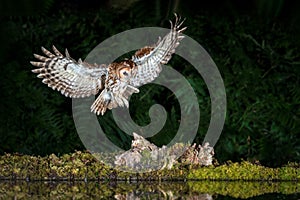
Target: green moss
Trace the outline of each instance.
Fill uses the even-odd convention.
[[[130,173],[116,170],[111,168],[100,162],[88,152],[75,151],[77,152],[70,154],[65,154],[59,157],[53,154],[44,157],[13,154],[7,154],[0,156],[0,178],[5,179],[11,179],[20,180],[24,179],[31,180],[105,180],[109,179],[132,180],[241,180],[250,181],[254,180],[265,181],[276,181],[280,180],[287,181],[293,181],[300,180],[300,171],[299,164],[295,163],[291,163],[280,168],[270,168],[244,161],[240,163],[229,162],[223,165],[205,167],[177,164],[170,170],[167,169],[145,173]]]
[[[51,198],[87,198],[92,194],[104,199],[115,195],[127,196],[136,190],[150,194],[151,198],[157,198],[162,195],[169,194],[177,196],[195,197],[205,193],[212,195],[217,194],[229,196],[236,198],[247,198],[264,194],[271,193],[292,194],[298,192],[300,185],[298,181],[300,172],[299,163],[291,163],[280,168],[270,168],[244,161],[240,163],[227,162],[227,164],[216,166],[203,167],[191,165],[176,164],[171,170],[167,169],[145,173],[129,173],[110,168],[97,160],[90,153],[78,151],[71,154],[66,154],[59,157],[53,154],[45,157],[13,154],[6,154],[0,157],[0,179],[13,180],[13,182],[0,181],[0,198],[7,199],[14,197],[21,198],[26,197],[29,191],[34,191],[31,197],[38,199],[44,194]],[[26,180],[30,183],[22,182],[14,182],[19,180]],[[142,184],[136,184],[141,180],[147,180]],[[30,181],[31,180],[42,180],[42,182]],[[114,188],[109,184],[115,184]]]
[[[300,171],[299,167],[286,166],[279,168],[272,168],[266,167],[248,162],[244,161],[240,163],[235,163],[229,162],[227,164],[215,167],[214,166],[208,167],[204,167],[191,170],[188,176],[188,179],[207,180],[264,180],[264,181],[268,180],[272,181],[279,180],[300,180]]]

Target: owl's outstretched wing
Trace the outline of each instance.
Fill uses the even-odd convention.
[[[182,20],[175,14],[176,19],[174,24],[170,20],[171,26],[171,30],[163,39],[159,39],[158,43],[152,47],[151,46],[147,46],[137,51],[133,57],[132,56],[132,61],[136,63],[137,67],[136,68],[133,76],[130,81],[130,85],[137,87],[148,83],[154,80],[158,76],[162,69],[160,65],[165,64],[171,59],[172,54],[175,53],[175,50],[179,43],[184,37],[182,33],[187,27],[181,28],[182,23],[183,24],[184,20]]]
[[[37,73],[37,77],[43,79],[42,82],[46,84],[53,89],[60,91],[64,95],[68,97],[75,98],[86,97],[97,94],[99,90],[103,88],[103,80],[107,73],[107,67],[94,64],[94,65],[81,61],[80,58],[78,62],[71,58],[67,50],[66,49],[65,56],[62,54],[53,46],[54,54],[42,47],[42,51],[47,57],[35,54],[33,56],[42,62],[35,62],[31,61],[31,64],[40,68],[32,70],[32,72]]]

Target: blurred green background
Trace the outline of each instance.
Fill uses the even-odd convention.
[[[223,132],[215,147],[216,157],[221,163],[227,160],[238,161],[242,159],[253,161],[259,160],[262,164],[270,166],[280,166],[290,161],[300,161],[300,59],[299,46],[300,2],[283,0],[221,1],[212,0],[208,1],[176,0],[159,1],[127,0],[82,1],[52,0],[39,1],[35,0],[5,0],[0,2],[0,43],[0,64],[1,68],[0,83],[1,96],[0,113],[0,154],[7,152],[16,152],[35,155],[46,155],[52,153],[59,155],[84,148],[76,132],[72,116],[72,101],[43,84],[31,71],[30,60],[34,60],[33,53],[41,53],[40,46],[49,48],[54,44],[60,51],[67,47],[73,59],[84,58],[94,47],[107,38],[122,31],[138,27],[155,26],[169,28],[168,19],[174,19],[174,12],[186,18],[185,24],[188,28],[185,33],[201,44],[208,52],[216,63],[223,78],[227,95],[227,116]],[[178,102],[171,92],[162,87],[150,84],[141,88],[141,93],[133,95],[130,107],[132,118],[141,126],[149,123],[148,109],[155,103],[161,103],[168,112],[168,120],[162,131],[151,140],[159,145],[166,143],[178,129],[180,115]],[[190,82],[197,94],[201,115],[200,127],[195,142],[201,143],[206,133],[210,118],[210,98],[205,84],[192,66],[178,56],[174,56],[170,64],[184,75]],[[116,127],[110,111],[103,117],[98,118],[108,137],[121,147],[128,148],[131,138]]]

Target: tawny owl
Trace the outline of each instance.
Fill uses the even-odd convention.
[[[65,52],[65,56],[61,53],[53,46],[54,54],[42,47],[42,51],[47,57],[35,54],[33,56],[42,62],[35,62],[31,61],[31,64],[40,68],[31,71],[37,73],[37,77],[44,79],[41,81],[53,89],[59,91],[67,97],[76,98],[81,98],[96,94],[101,91],[100,95],[95,100],[91,107],[91,111],[97,114],[104,114],[107,109],[111,109],[120,106],[129,106],[128,100],[131,95],[139,92],[138,87],[153,81],[158,76],[161,71],[161,65],[166,63],[171,59],[171,55],[175,52],[175,48],[179,45],[179,41],[185,37],[181,34],[187,27],[181,28],[183,22],[175,15],[176,19],[174,25],[170,20],[171,26],[171,30],[164,38],[159,40],[155,45],[143,47],[134,54],[131,58],[118,63],[112,63],[107,66],[105,65],[90,64],[79,59],[78,62],[71,58],[67,50]]]

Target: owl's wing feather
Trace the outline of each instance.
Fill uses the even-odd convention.
[[[54,54],[42,47],[42,51],[47,57],[35,54],[34,53],[34,57],[42,62],[35,62],[31,61],[31,64],[40,68],[32,70],[32,72],[37,73],[37,77],[43,79],[42,82],[46,84],[53,89],[61,92],[65,96],[73,98],[86,97],[97,94],[99,90],[103,88],[102,76],[106,76],[107,70],[105,66],[92,65],[88,63],[80,61],[82,60],[80,58],[78,62],[71,58],[67,50],[65,51],[66,57],[61,53],[53,46],[53,50]]]
[[[181,28],[182,23],[183,24],[184,20],[182,20],[175,14],[176,19],[174,24],[170,20],[171,26],[171,30],[162,40],[160,37],[157,43],[154,47],[147,46],[137,51],[132,58],[133,62],[135,62],[137,66],[134,73],[135,73],[130,82],[130,85],[136,86],[140,86],[150,82],[154,80],[158,76],[161,71],[161,65],[166,63],[170,60],[173,53],[175,53],[175,50],[179,43],[184,37],[182,33],[187,27]]]

